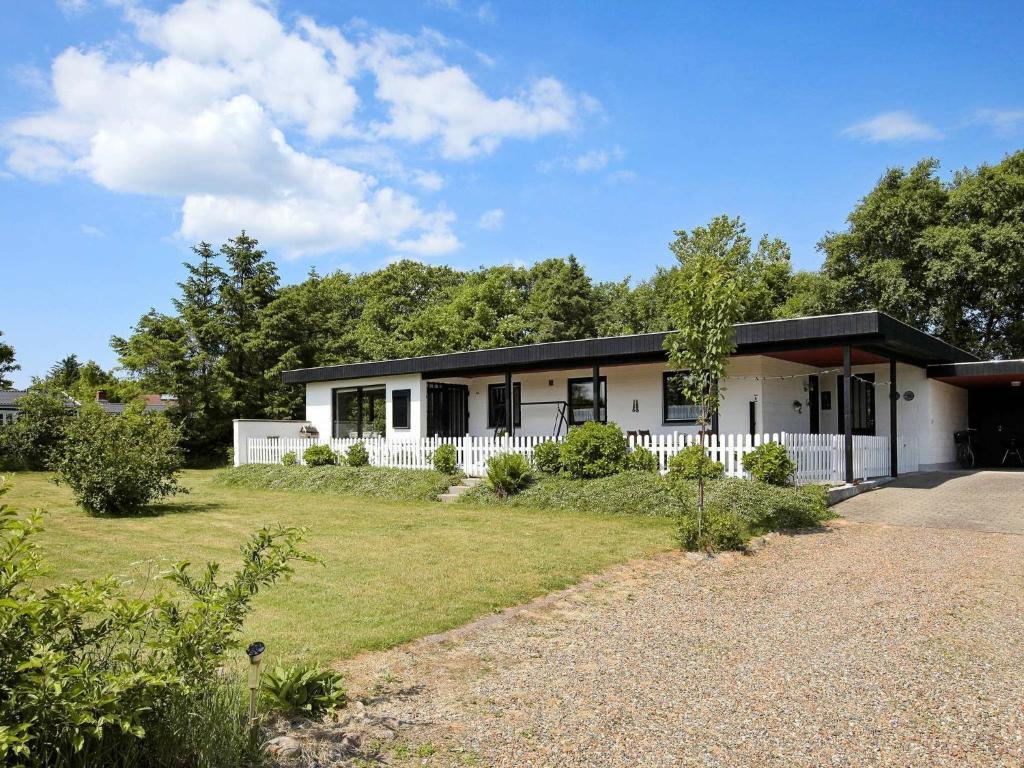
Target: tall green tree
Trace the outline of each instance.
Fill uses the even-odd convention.
[[[20,367],[15,361],[15,351],[12,346],[0,340],[0,390],[7,390],[13,388],[13,382],[7,378],[8,374],[20,369]],[[0,338],[4,333],[0,330]]]
[[[592,281],[573,254],[566,259],[552,258],[536,263],[529,271],[529,298],[524,309],[525,318],[531,329],[530,342],[543,342],[592,337],[597,335],[595,300]]]
[[[78,382],[82,367],[76,355],[72,353],[57,361],[49,370],[46,377],[47,382],[57,389],[70,392]]]
[[[668,355],[668,368],[682,373],[681,387],[686,396],[699,407],[698,423],[703,437],[719,409],[723,390],[720,383],[725,377],[728,358],[735,349],[734,325],[741,317],[743,309],[740,281],[740,271],[751,246],[739,220],[720,215],[704,227],[696,227],[690,232],[678,230],[670,248],[679,263],[671,278],[671,299],[666,308],[674,330],[665,336],[664,347]],[[698,537],[700,533],[704,509],[704,475],[702,471],[698,478]]]

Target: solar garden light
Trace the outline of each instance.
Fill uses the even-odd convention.
[[[250,693],[248,715],[251,723],[255,718],[257,695],[259,686],[260,672],[260,667],[262,656],[265,650],[265,643],[258,641],[252,643],[247,647],[246,652],[249,658],[248,685]]]

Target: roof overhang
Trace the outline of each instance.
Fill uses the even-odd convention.
[[[282,377],[286,383],[303,383],[414,374],[429,378],[488,375],[508,371],[551,370],[650,362],[663,361],[667,358],[663,347],[666,332],[556,342],[371,362],[355,363],[285,371]],[[932,363],[958,362],[976,360],[973,355],[879,312],[861,312],[740,324],[736,326],[736,355],[764,354],[779,357],[804,350],[830,350],[830,355],[848,345],[856,347],[864,360],[894,359],[924,367]]]
[[[994,360],[959,362],[930,365],[927,372],[927,377],[962,387],[989,387],[1024,386],[1024,358],[1013,360]]]

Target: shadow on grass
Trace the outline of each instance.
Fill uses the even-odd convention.
[[[221,509],[224,505],[220,503],[195,501],[177,501],[175,502],[162,502],[149,505],[131,513],[90,515],[96,519],[104,519],[121,521],[136,519],[147,519],[169,515],[196,514],[215,511]]]

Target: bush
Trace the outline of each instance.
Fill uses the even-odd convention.
[[[236,645],[257,592],[291,574],[293,561],[313,559],[300,550],[301,530],[281,527],[260,529],[241,548],[242,566],[226,579],[219,579],[216,563],[195,574],[186,563],[176,564],[167,576],[168,589],[127,592],[112,578],[53,585],[34,539],[41,527],[38,513],[20,519],[12,509],[0,507],[0,648],[0,765],[207,766],[239,766],[260,757],[251,728],[242,714],[238,688],[217,674],[225,665],[227,652]]]
[[[697,480],[701,479],[710,480],[721,479],[724,475],[724,467],[721,463],[714,461],[709,457],[705,448],[698,444],[693,444],[671,457],[668,462],[669,473],[674,479]]]
[[[517,453],[501,453],[490,458],[487,463],[487,485],[500,499],[518,493],[529,483],[531,477],[529,464],[525,457]]]
[[[350,447],[346,454],[346,462],[349,467],[364,467],[369,465],[369,455],[368,451],[363,443],[357,442]]]
[[[562,467],[560,453],[561,449],[559,443],[552,441],[545,441],[534,447],[533,458],[534,466],[540,471],[549,474],[555,474],[561,471]]]
[[[434,452],[432,458],[432,465],[436,471],[449,475],[455,474],[457,470],[457,452],[455,446],[450,444],[441,444]]]
[[[261,694],[268,707],[290,713],[302,713],[311,717],[316,717],[341,707],[346,703],[347,695],[342,676],[330,669],[323,669],[310,664],[298,664],[287,667],[279,666],[261,675]]]
[[[623,471],[626,465],[627,447],[626,438],[615,423],[603,424],[591,421],[571,429],[560,448],[560,461],[564,472],[575,479],[603,477]]]
[[[294,466],[298,464],[297,454],[293,451],[288,451],[282,455],[281,460],[281,464],[285,466]]]
[[[792,484],[797,467],[796,463],[790,458],[786,449],[783,445],[773,442],[768,442],[759,446],[743,457],[743,466],[755,479],[772,485],[781,486]]]
[[[259,465],[253,464],[224,470],[217,475],[217,482],[221,485],[259,490],[280,490],[354,496],[399,501],[431,501],[447,491],[452,482],[450,476],[431,470],[336,466],[302,467],[285,467],[278,465]]]
[[[303,454],[303,461],[305,465],[309,467],[332,466],[338,464],[338,457],[328,444],[318,444],[306,448]]]
[[[57,453],[56,466],[59,480],[70,487],[76,502],[91,514],[123,515],[138,514],[143,507],[153,501],[177,493],[188,491],[177,483],[177,474],[182,465],[182,455],[178,446],[179,434],[162,413],[144,413],[142,403],[130,404],[120,415],[110,415],[95,405],[86,406],[68,424],[63,444]]]
[[[659,469],[659,464],[657,456],[648,449],[642,446],[637,446],[627,455],[627,466],[629,470],[644,472],[657,472]]]
[[[67,426],[74,417],[74,411],[67,407],[67,398],[61,393],[45,390],[32,390],[18,400],[19,415],[15,422],[0,429],[0,467],[16,470],[30,470],[34,471],[52,469],[57,459],[57,451],[63,442]]]
[[[741,549],[752,536],[742,519],[720,502],[713,502],[705,505],[704,515],[699,518],[695,507],[686,510],[680,517],[677,531],[680,544],[685,550],[712,552]]]

